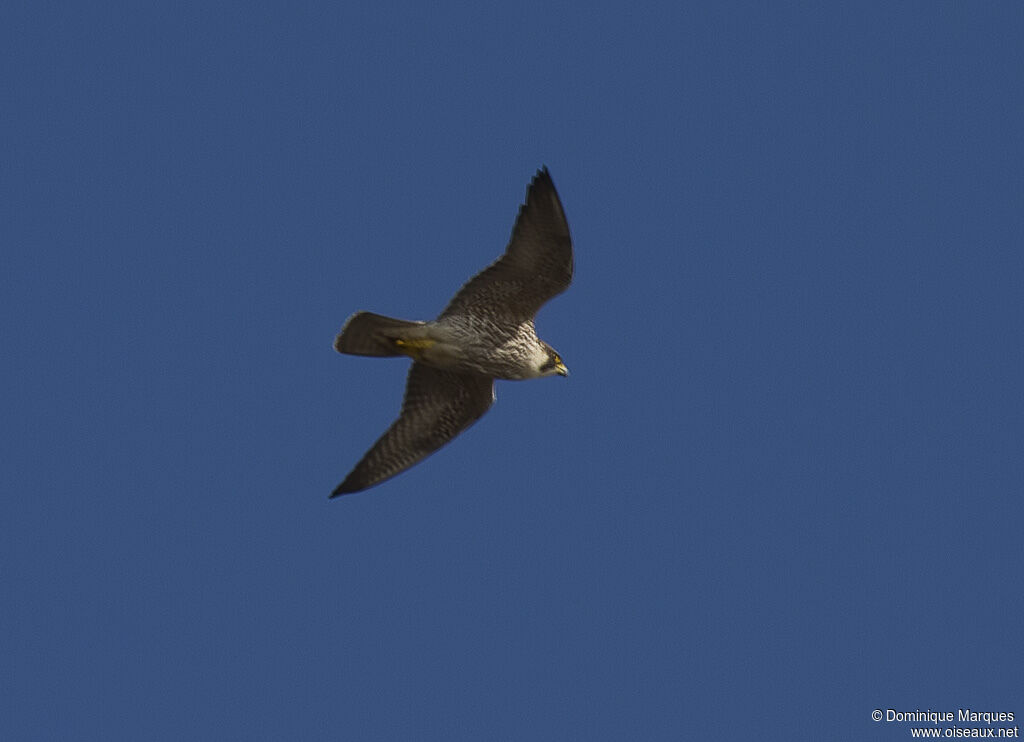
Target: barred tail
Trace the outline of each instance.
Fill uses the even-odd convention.
[[[349,318],[335,340],[334,347],[339,353],[368,356],[395,356],[402,355],[396,347],[395,340],[403,337],[410,328],[419,327],[425,323],[392,318],[368,312],[358,312]]]

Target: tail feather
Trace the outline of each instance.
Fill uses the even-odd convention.
[[[339,353],[378,357],[402,355],[395,345],[395,340],[404,337],[406,332],[412,328],[422,326],[423,322],[410,321],[392,318],[368,312],[358,312],[349,318],[335,340],[334,347]]]

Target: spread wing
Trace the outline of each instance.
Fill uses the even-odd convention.
[[[485,413],[494,401],[493,379],[483,375],[442,370],[413,362],[408,377],[400,416],[364,456],[349,475],[332,493],[332,497],[367,489],[405,470],[446,444]]]
[[[462,315],[483,316],[504,325],[517,327],[524,322],[532,319],[543,304],[569,287],[573,272],[573,256],[571,239],[567,222],[560,200],[547,169],[543,167],[534,177],[528,189],[525,203],[521,207],[506,251],[497,261],[466,283],[450,302],[440,317]]]

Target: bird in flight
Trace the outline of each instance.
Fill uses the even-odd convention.
[[[407,356],[412,359],[400,415],[333,492],[331,498],[364,490],[404,471],[452,440],[484,414],[494,401],[494,379],[520,380],[569,373],[557,351],[536,336],[534,317],[543,304],[569,287],[573,272],[572,242],[563,208],[547,168],[540,169],[530,183],[504,254],[463,286],[435,320],[425,322],[396,319],[363,311],[350,316],[333,343],[338,353],[378,357]]]

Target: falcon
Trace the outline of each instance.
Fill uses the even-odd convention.
[[[569,373],[558,352],[537,336],[533,319],[543,304],[569,287],[573,272],[573,251],[567,220],[547,167],[538,171],[529,186],[504,254],[464,285],[434,321],[399,320],[365,311],[351,315],[335,339],[334,348],[341,354],[382,357],[407,356],[412,359],[400,415],[333,492],[331,498],[364,490],[399,474],[442,447],[482,416],[495,401],[494,379],[521,380]]]

